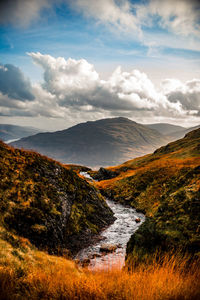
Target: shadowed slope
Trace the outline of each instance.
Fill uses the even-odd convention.
[[[42,248],[46,248],[51,252],[57,251],[61,248],[67,248],[73,252],[83,247],[96,234],[104,227],[111,223],[114,219],[111,211],[108,207],[105,201],[98,191],[75,173],[59,163],[37,153],[14,149],[0,142],[0,221],[8,230],[15,230],[18,234],[28,238],[38,247]]]

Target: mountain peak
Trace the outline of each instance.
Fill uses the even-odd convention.
[[[143,125],[123,117],[119,117],[115,118],[110,118],[81,123],[65,130],[51,133],[44,133],[29,137],[13,143],[12,145],[26,149],[33,149],[41,153],[51,157],[64,163],[80,164],[94,167],[115,165],[138,156],[144,155],[153,151],[168,141],[158,132]]]

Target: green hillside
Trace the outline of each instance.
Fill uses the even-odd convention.
[[[106,180],[101,181],[96,185],[107,195],[122,203],[130,205],[144,212],[147,216],[146,220],[132,237],[127,248],[127,261],[134,260],[137,253],[140,257],[145,257],[149,254],[155,253],[156,249],[161,249],[161,251],[166,251],[179,248],[183,251],[188,251],[194,254],[200,251],[199,227],[200,215],[200,128],[189,133],[182,139],[164,146],[157,150],[152,154],[133,160],[127,162],[117,167],[109,168],[108,171],[116,177]]]
[[[98,233],[102,228],[113,222],[113,214],[98,191],[75,173],[56,162],[34,152],[29,152],[12,148],[0,141],[0,222],[3,227],[9,230],[29,239],[33,244],[42,249],[48,249],[49,252],[57,252],[67,248],[73,252],[77,251],[90,241],[94,235]]]

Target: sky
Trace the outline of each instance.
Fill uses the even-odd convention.
[[[165,122],[190,127],[200,124],[200,1],[196,0],[82,0],[9,0],[0,2],[0,123],[23,125],[36,127],[45,130],[55,130],[64,129],[84,121],[120,116],[127,117],[139,123],[154,123]]]

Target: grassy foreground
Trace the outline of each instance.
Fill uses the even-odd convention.
[[[32,248],[28,240],[20,238],[18,241],[18,248],[14,247],[5,240],[0,239],[0,299],[71,299],[100,299],[141,299],[149,300],[164,299],[182,299],[200,299],[200,275],[198,263],[193,264],[186,268],[186,260],[177,256],[165,256],[160,262],[156,261],[152,264],[144,264],[137,267],[130,271],[125,270],[121,270],[115,266],[103,271],[90,271],[86,269],[79,268],[74,262],[64,258],[49,255]]]

